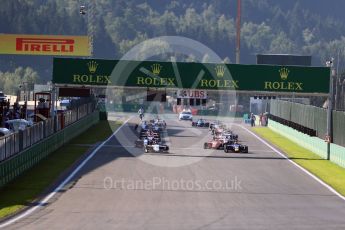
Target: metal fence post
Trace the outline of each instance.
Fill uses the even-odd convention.
[[[19,130],[18,134],[19,140],[19,152],[23,150],[24,149],[23,145],[23,141],[24,135],[23,136],[24,131],[23,130]]]
[[[46,138],[48,136],[46,131],[47,129],[47,120],[44,120],[43,123],[43,138]]]
[[[58,131],[57,124],[58,126],[58,118],[59,117],[55,116],[53,118],[53,125],[54,133]]]

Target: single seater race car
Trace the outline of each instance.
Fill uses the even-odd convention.
[[[224,146],[224,139],[214,139],[216,140],[212,140],[204,143],[204,149],[222,149]]]
[[[193,120],[192,125],[192,126],[199,127],[209,127],[210,125],[210,123],[205,121],[206,120],[200,119],[198,119],[195,123]]]
[[[221,124],[221,122],[217,120],[216,120],[212,122],[210,122],[210,126],[209,127],[211,131],[215,126],[220,126]]]
[[[161,142],[161,138],[158,137],[158,138],[150,136],[149,137],[145,137],[137,139],[135,142],[135,147],[140,148],[144,147],[145,143],[147,145],[151,145],[155,143],[159,143]]]
[[[238,140],[238,135],[237,135],[232,132],[224,132],[213,136],[213,139],[226,139],[228,141],[234,141]]]
[[[139,135],[139,138],[142,139],[146,137],[151,137],[149,136],[156,138],[160,138],[160,136],[161,136],[159,132],[149,131],[141,131]]]
[[[226,126],[226,125],[221,124],[219,125],[215,124],[217,125],[213,125],[211,129],[210,127],[211,133],[213,135],[218,135],[224,132],[228,132],[229,131]]]
[[[228,143],[224,144],[224,152],[229,153],[227,152],[244,153],[248,153],[248,146],[244,145],[238,143],[238,141],[229,141]]]
[[[154,120],[150,120],[149,127],[150,128],[153,130],[161,132],[162,131],[167,128],[165,127],[167,126],[165,120],[159,119],[152,119]]]
[[[144,149],[145,153],[153,152],[156,153],[168,153],[169,151],[169,146],[161,144],[156,143],[152,144],[144,145]]]

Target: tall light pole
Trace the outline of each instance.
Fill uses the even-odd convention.
[[[332,118],[333,100],[333,78],[336,74],[336,72],[334,68],[333,67],[334,58],[331,58],[331,60],[326,62],[326,66],[330,68],[330,81],[328,99],[327,118],[327,135],[326,139],[327,145],[327,160],[330,160],[330,145],[332,141],[333,136],[332,135]]]
[[[340,109],[343,110],[345,109],[343,105],[343,99],[341,98],[343,95],[344,90],[343,89],[343,83],[345,82],[341,82],[341,74],[339,75],[340,70],[339,72],[340,63],[341,61],[340,56],[343,56],[345,51],[345,47],[342,47],[338,49],[337,58],[336,72],[336,76],[334,98],[334,109],[336,110]]]
[[[240,45],[241,27],[241,0],[237,0],[237,10],[236,27],[236,64],[240,64]]]
[[[341,109],[344,110],[345,110],[345,78],[341,84],[342,89],[341,90],[341,103],[342,101],[341,105]]]
[[[88,11],[90,12],[87,14],[88,24],[88,33],[89,41],[90,53],[91,53],[90,57],[93,57],[94,50],[93,50],[95,30],[95,13],[94,15],[95,7],[94,0],[90,0],[88,4],[89,8]]]
[[[95,16],[94,12],[95,8],[95,4],[94,0],[90,0],[86,6],[85,5],[81,5],[79,11],[81,15],[86,15],[87,31],[87,33],[89,40],[90,57],[93,57],[93,49],[95,30]]]

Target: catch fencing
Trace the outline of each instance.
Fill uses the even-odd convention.
[[[6,184],[25,171],[35,165],[41,160],[78,135],[82,133],[95,124],[99,121],[99,112],[96,111],[84,116],[84,117],[61,130],[43,139],[29,147],[25,149],[18,154],[16,154],[9,158],[4,161],[0,162],[0,188]]]
[[[73,110],[69,110],[62,113],[57,114],[56,120],[50,118],[36,123],[32,127],[28,127],[24,130],[21,130],[8,136],[0,138],[0,162],[4,161],[37,143],[42,140],[65,128],[81,119],[90,114],[94,111],[95,107],[93,103],[85,104]]]

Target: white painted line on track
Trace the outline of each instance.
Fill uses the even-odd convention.
[[[65,180],[50,193],[38,202],[39,203],[31,208],[30,208],[19,215],[9,219],[0,224],[0,228],[4,228],[29,215],[35,211],[39,208],[43,206],[67,184],[82,168],[98,151],[98,150],[104,146],[106,142],[107,142],[114,136],[115,136],[122,127],[127,124],[127,122],[133,117],[130,117],[106,140],[99,145],[86,159],[82,161],[82,162]]]
[[[263,139],[242,125],[236,124],[235,125],[240,127],[248,132],[259,140],[275,152],[281,156],[286,159],[295,166],[311,177],[325,187],[330,191],[336,195],[340,198],[345,201],[345,197],[339,193],[334,189],[316,176],[295,162],[290,159],[284,154],[275,148]]]

